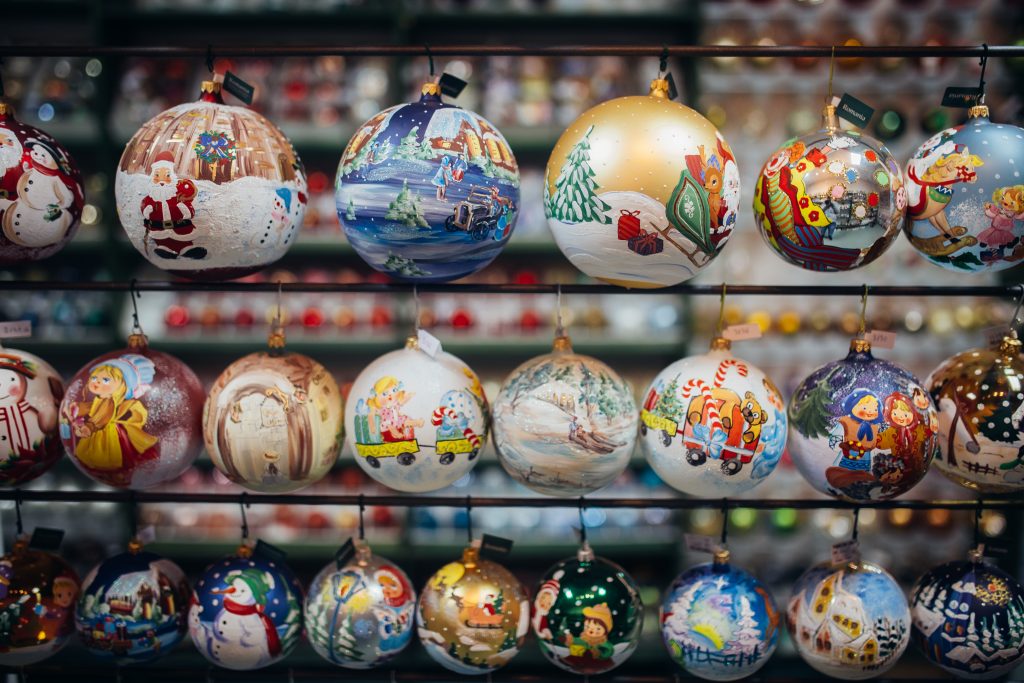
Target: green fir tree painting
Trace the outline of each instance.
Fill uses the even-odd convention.
[[[610,223],[611,219],[604,213],[612,208],[597,195],[597,184],[595,174],[590,165],[590,148],[589,137],[593,129],[591,125],[583,136],[570,152],[555,181],[555,193],[551,199],[550,216],[560,221],[571,223],[590,221],[601,223]]]

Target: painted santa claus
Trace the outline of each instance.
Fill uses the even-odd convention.
[[[17,182],[22,172],[21,166],[23,154],[23,146],[13,131],[5,128],[0,128],[0,199],[13,199],[17,193]]]
[[[147,235],[146,247],[157,257],[171,260],[181,258],[199,260],[208,257],[207,249],[194,243],[195,226],[192,221],[195,216],[193,201],[196,195],[196,185],[190,180],[177,178],[173,153],[164,150],[155,156],[150,168],[150,185],[147,196],[142,199],[141,210]]]

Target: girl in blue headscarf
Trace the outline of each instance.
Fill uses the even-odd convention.
[[[844,437],[840,445],[842,456],[838,465],[846,469],[871,472],[871,451],[875,447],[884,419],[881,408],[881,403],[876,394],[867,389],[857,388],[843,401],[843,416],[838,420],[844,431]]]

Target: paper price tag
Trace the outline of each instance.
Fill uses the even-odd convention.
[[[136,533],[136,539],[144,546],[156,541],[156,531],[154,525],[148,525]]]
[[[678,92],[677,87],[674,80],[673,74],[670,72],[666,74],[666,79],[668,83],[668,98],[671,100],[675,100],[678,96]]]
[[[712,554],[716,552],[719,548],[717,541],[713,537],[699,534],[684,534],[684,539],[687,549],[693,552],[700,552]]]
[[[897,336],[895,332],[876,330],[872,330],[865,335],[866,340],[875,348],[890,349],[894,348]]]
[[[246,104],[251,105],[253,100],[254,92],[254,87],[243,80],[229,71],[225,73],[222,88]]]
[[[1002,341],[1006,337],[1010,335],[1010,330],[1008,326],[1004,325],[996,325],[984,329],[984,333],[988,347],[997,347]]]
[[[856,562],[860,560],[859,543],[853,539],[834,544],[831,549],[831,558],[833,564],[844,564],[852,562]]]
[[[257,540],[253,553],[254,556],[259,557],[270,562],[284,563],[287,557],[286,552],[272,545],[261,540]]]
[[[741,324],[727,326],[723,331],[722,336],[726,339],[734,341],[754,339],[762,338],[762,331],[760,327],[757,323],[745,323]]]
[[[20,320],[18,321],[8,321],[0,322],[0,339],[13,338],[23,338],[32,336],[32,324],[30,320]]]
[[[64,534],[64,530],[58,529],[40,527],[36,527],[33,531],[29,543],[29,547],[40,550],[55,551],[60,547]]]
[[[971,108],[977,104],[981,94],[980,88],[974,87],[958,87],[952,86],[945,89],[941,104],[946,107]]]
[[[442,94],[452,98],[457,98],[467,85],[466,81],[449,73],[443,72],[440,78],[438,84]]]
[[[873,108],[847,93],[842,96],[839,102],[836,113],[839,117],[848,121],[861,128],[866,128],[872,117],[874,112]]]
[[[417,331],[417,338],[419,349],[434,359],[442,350],[441,341],[425,330],[421,329]]]
[[[337,568],[340,569],[345,566],[354,555],[355,553],[355,547],[353,538],[350,537],[346,542],[339,547],[335,554],[335,560]]]
[[[513,542],[512,540],[494,536],[487,534],[483,534],[480,547],[480,556],[486,558],[499,559],[507,555],[511,552]]]

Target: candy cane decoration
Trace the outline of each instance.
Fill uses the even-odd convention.
[[[716,403],[712,396],[711,388],[701,379],[694,378],[686,382],[683,386],[681,396],[684,400],[690,398],[694,393],[698,392],[704,397],[707,408],[708,426],[711,434],[719,430],[724,431]]]
[[[458,419],[458,414],[450,408],[442,406],[435,409],[432,415],[431,424],[435,426],[440,426],[446,416],[454,421]],[[463,432],[464,437],[470,442],[474,449],[479,449],[481,444],[480,439],[469,426]]]
[[[742,377],[747,377],[748,373],[748,368],[744,363],[736,359],[728,359],[722,361],[719,365],[715,375],[715,382],[714,386],[717,388],[721,386],[724,381],[727,372],[730,367],[735,368],[736,372]]]

